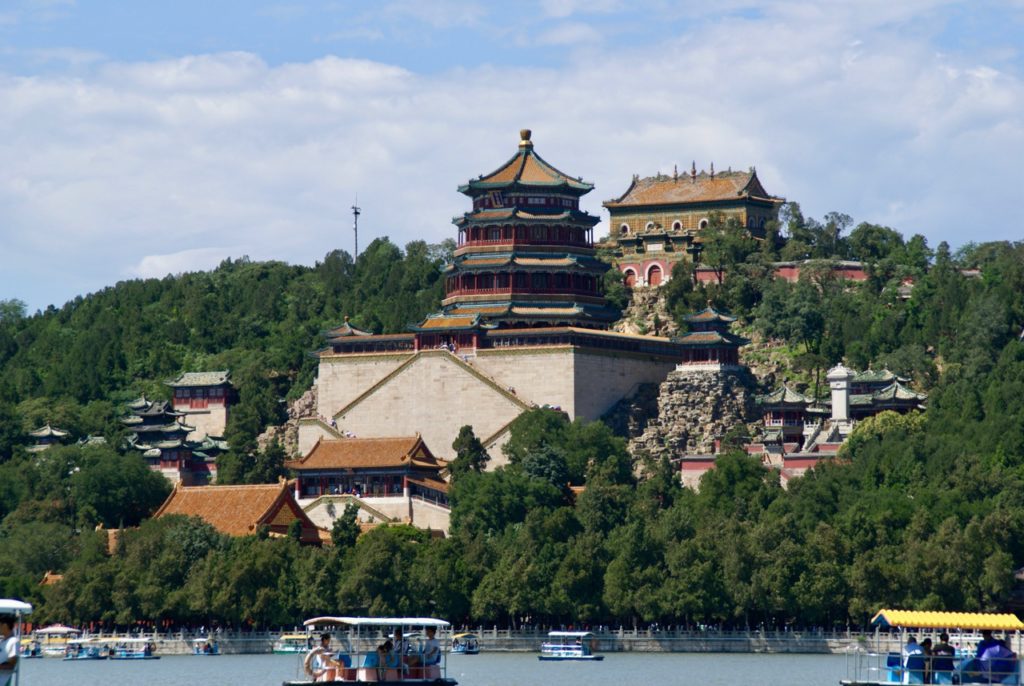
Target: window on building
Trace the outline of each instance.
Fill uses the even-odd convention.
[[[620,234],[624,235],[628,235],[630,232],[630,228],[628,224],[626,223],[624,223],[619,226]]]
[[[646,231],[650,231],[654,230],[655,226],[654,221],[650,221],[646,223],[645,228]]]
[[[708,218],[704,218],[700,220],[699,224],[699,228],[702,230],[707,228],[708,224]]]
[[[682,229],[682,222],[679,220],[677,220],[673,222],[672,226],[672,230],[675,231],[681,231]]]

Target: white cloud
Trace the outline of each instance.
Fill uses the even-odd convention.
[[[214,267],[226,258],[237,256],[232,249],[212,247],[186,250],[173,253],[158,255],[148,255],[144,257],[135,265],[126,271],[128,276],[143,278],[161,278],[169,274],[178,274],[209,269]]]
[[[575,45],[583,43],[593,43],[601,41],[602,35],[596,28],[584,23],[571,22],[560,25],[541,33],[537,40],[540,45]]]
[[[125,275],[154,275],[213,266],[228,254],[311,263],[333,248],[352,249],[350,206],[359,195],[361,244],[385,234],[401,245],[416,238],[434,242],[455,235],[449,219],[468,208],[456,185],[495,168],[515,151],[519,128],[532,127],[538,152],[562,170],[598,184],[585,205],[600,216],[600,201],[621,194],[632,175],[714,164],[716,169],[756,167],[769,191],[797,201],[814,217],[831,210],[928,236],[932,243],[1019,237],[1013,202],[1018,161],[1024,154],[1024,89],[1019,76],[977,59],[939,52],[926,33],[906,30],[904,11],[870,0],[872,12],[822,11],[776,1],[755,17],[740,14],[697,26],[658,44],[593,51],[560,68],[475,66],[427,76],[379,62],[331,57],[273,67],[248,52],[200,55],[165,61],[95,64],[68,75],[0,78],[0,296],[21,297],[36,307],[106,285]],[[918,12],[936,6],[917,2]]]
[[[564,18],[579,13],[609,13],[621,8],[624,4],[619,0],[541,0],[540,4],[542,10],[545,15],[558,18]]]

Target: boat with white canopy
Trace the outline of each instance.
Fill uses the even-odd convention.
[[[313,647],[302,660],[306,679],[284,682],[284,686],[306,686],[326,682],[391,686],[428,683],[438,686],[454,686],[458,683],[447,675],[448,643],[436,635],[449,630],[449,622],[435,618],[417,617],[341,617],[325,616],[308,619],[303,623],[312,633],[327,632],[333,634],[330,647]]]
[[[20,646],[22,631],[22,626],[23,618],[31,614],[33,609],[31,604],[15,599],[0,599],[0,616],[13,618],[13,636],[16,645]],[[19,682],[19,666],[20,660],[17,660],[9,680],[10,686],[18,686]]]
[[[541,654],[538,659],[544,661],[602,661],[605,656],[595,654],[597,647],[597,638],[592,632],[584,631],[552,631],[548,633],[549,640],[541,645]]]
[[[82,632],[78,629],[60,624],[54,624],[35,631],[34,636],[41,643],[43,655],[49,657],[63,657],[66,651],[68,641],[78,637]]]

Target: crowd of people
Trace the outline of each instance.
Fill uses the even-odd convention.
[[[957,648],[949,643],[949,635],[944,632],[939,635],[937,643],[933,644],[932,638],[925,638],[919,644],[915,636],[909,636],[903,654],[902,682],[906,684],[936,684],[1001,683],[1009,677],[1016,675],[1016,654],[1010,649],[1008,639],[994,637],[990,630],[983,630],[981,640],[977,645],[973,655],[962,655],[958,666],[956,659],[958,653]]]
[[[405,638],[402,627],[396,627],[391,636],[378,645],[374,651],[366,653],[360,666],[364,668],[375,669],[379,680],[386,680],[388,670],[400,671],[407,675],[411,669],[439,665],[441,653],[440,643],[436,636],[436,628],[430,627],[425,628],[426,638],[420,641],[418,648]],[[317,681],[329,682],[338,679],[341,670],[352,668],[352,657],[342,650],[333,650],[331,646],[332,636],[329,632],[320,635],[320,645],[311,649],[305,659],[306,672]]]

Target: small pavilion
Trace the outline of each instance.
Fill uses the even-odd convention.
[[[685,316],[684,320],[689,328],[688,332],[671,340],[682,349],[682,359],[677,366],[677,370],[702,371],[720,371],[740,368],[739,348],[749,343],[749,340],[729,332],[730,325],[736,321],[735,317],[715,309],[709,301],[707,308],[700,312]]]

